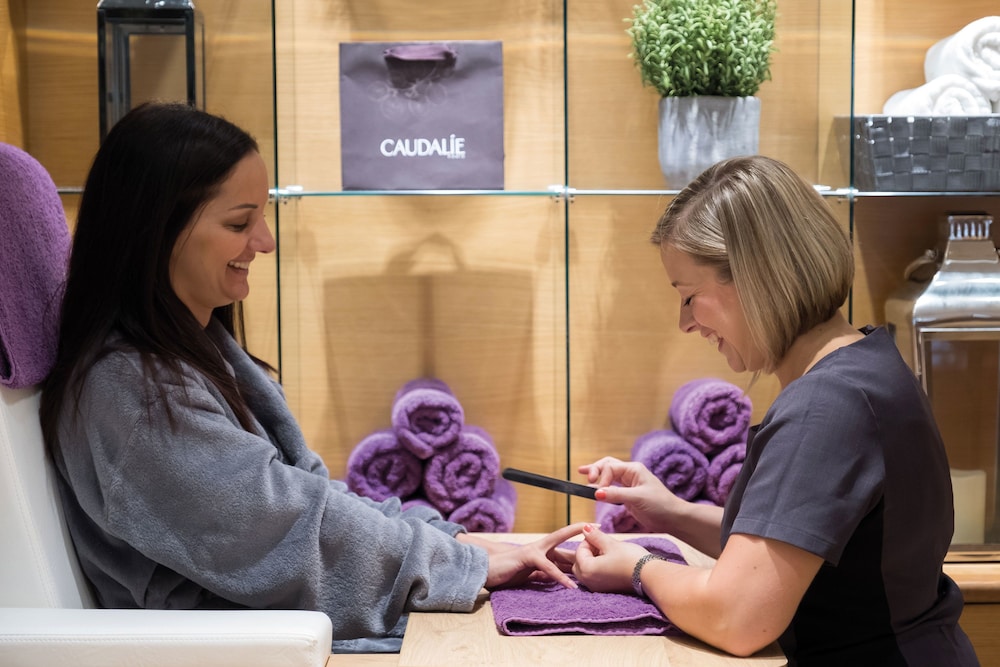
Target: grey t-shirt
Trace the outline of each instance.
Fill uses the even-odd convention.
[[[945,450],[925,394],[884,329],[866,329],[866,338],[833,352],[781,392],[759,425],[751,429],[746,460],[727,504],[723,520],[723,546],[731,533],[749,534],[786,542],[822,557],[824,562],[780,641],[792,665],[978,665],[970,643],[957,624],[964,603],[956,584],[941,571],[953,530],[953,499]]]

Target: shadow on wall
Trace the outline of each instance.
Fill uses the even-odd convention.
[[[325,423],[336,430],[337,460],[330,461],[332,475],[338,477],[349,450],[373,428],[384,428],[390,424],[390,407],[396,391],[407,381],[421,377],[434,377],[445,381],[465,408],[467,422],[490,431],[505,463],[512,443],[535,443],[541,431],[532,388],[535,384],[533,356],[534,281],[528,271],[477,270],[466,266],[456,246],[443,235],[434,234],[392,256],[383,274],[332,279],[324,283],[325,319],[329,391]],[[383,423],[372,423],[372,415],[384,415]]]

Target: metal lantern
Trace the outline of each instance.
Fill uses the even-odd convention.
[[[941,427],[952,472],[956,525],[952,551],[966,551],[979,559],[1000,557],[1000,368],[1000,258],[991,234],[992,217],[986,214],[954,214],[948,216],[944,248],[932,250],[908,266],[905,284],[886,301],[886,318],[900,351],[923,384]]]
[[[100,135],[102,140],[113,125],[135,105],[147,100],[181,101],[200,108],[204,107],[204,31],[201,16],[190,0],[100,0],[97,5],[100,112]]]

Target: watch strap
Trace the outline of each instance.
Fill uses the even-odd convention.
[[[636,563],[633,569],[632,578],[632,585],[636,594],[641,597],[645,597],[646,595],[642,587],[641,576],[642,568],[651,560],[667,560],[664,557],[653,553],[647,553],[640,558]]]

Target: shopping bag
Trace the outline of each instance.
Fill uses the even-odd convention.
[[[452,41],[392,43],[374,42],[340,43],[340,98],[342,182],[343,190],[504,189],[502,44],[497,41]]]

